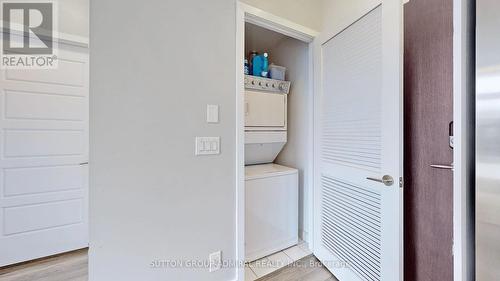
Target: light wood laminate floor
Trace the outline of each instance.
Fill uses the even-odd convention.
[[[0,268],[0,281],[87,281],[88,269],[87,250],[81,250],[49,258],[5,268]],[[318,260],[313,256],[309,256],[304,258],[292,265],[288,266],[258,280],[259,281],[338,281],[324,267],[320,266]]]
[[[277,271],[259,279],[256,281],[338,281],[327,269],[323,267],[317,259],[312,255],[311,255],[296,262],[295,263]]]
[[[87,249],[77,251],[34,261],[5,268],[0,268],[0,281],[87,281],[88,271],[88,266]]]

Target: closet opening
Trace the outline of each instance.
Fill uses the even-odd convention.
[[[245,261],[245,280],[253,280],[269,274],[293,262],[312,254],[312,227],[313,137],[312,36],[304,40],[298,39],[292,28],[283,33],[282,25],[264,24],[254,17],[250,20],[246,17],[238,33],[242,42],[237,54],[239,70],[238,101],[240,140],[238,144],[240,155],[237,168],[240,172],[239,201],[239,222],[238,226],[240,241],[239,257]],[[270,261],[267,266],[262,261]]]

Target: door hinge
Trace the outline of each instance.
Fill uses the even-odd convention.
[[[400,188],[403,188],[404,184],[404,180],[403,177],[400,177],[399,180],[399,184]]]

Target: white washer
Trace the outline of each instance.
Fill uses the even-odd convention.
[[[246,262],[250,262],[261,258],[295,245],[298,243],[298,170],[291,168],[271,163],[267,164],[248,166],[245,167],[245,256]]]

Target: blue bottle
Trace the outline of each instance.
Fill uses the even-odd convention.
[[[263,64],[263,56],[261,55],[257,55],[253,57],[252,64],[252,75],[256,76],[260,76],[262,72]]]
[[[262,56],[262,67],[261,76],[266,78],[268,77],[269,67],[268,53],[264,53]]]
[[[254,57],[258,55],[258,52],[257,51],[254,51],[250,52],[249,58],[248,63],[249,61],[249,75],[253,75],[253,61]]]

